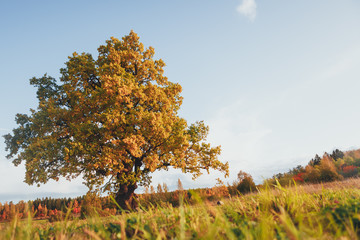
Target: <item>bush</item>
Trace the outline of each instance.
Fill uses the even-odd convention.
[[[332,159],[326,156],[325,156],[318,165],[314,166],[308,165],[306,168],[306,172],[304,176],[304,180],[307,182],[315,183],[320,182],[329,182],[342,179],[342,176],[338,173],[336,168]]]
[[[232,196],[238,195],[239,191],[237,190],[237,186],[231,185],[229,185],[227,186],[229,194]]]
[[[55,214],[51,214],[48,220],[50,222],[63,221],[64,219],[64,213],[61,211],[56,211],[56,213]]]
[[[305,168],[306,170],[305,175],[303,177],[305,181],[306,182],[315,183],[319,182],[320,176],[320,170],[316,167],[314,167],[310,165],[309,165]]]
[[[342,169],[341,173],[343,177],[347,178],[354,177],[358,176],[358,172],[360,172],[358,170],[359,168],[355,166],[351,165],[350,166],[346,166],[342,167]]]
[[[238,183],[236,187],[236,188],[239,192],[243,194],[251,192],[256,190],[256,186],[251,175],[245,172],[241,171],[238,174]]]
[[[320,173],[320,179],[318,179],[322,182],[328,182],[342,179],[342,177],[337,171],[332,159],[327,157],[326,157],[322,159],[322,160],[319,167]]]

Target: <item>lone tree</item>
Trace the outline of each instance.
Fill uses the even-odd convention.
[[[243,171],[239,171],[238,176],[237,182],[238,180],[238,182],[236,187],[239,192],[243,194],[254,191],[256,190],[256,186],[251,175]]]
[[[210,168],[221,171],[228,176],[228,163],[222,163],[218,159],[221,150],[220,146],[212,147],[205,141],[209,130],[202,121],[190,125],[177,114],[182,102],[181,85],[171,82],[163,75],[165,63],[161,59],[154,60],[154,49],[150,47],[145,49],[136,33],[132,32],[120,40],[112,38],[98,48],[98,58],[94,59],[91,54],[85,53],[72,55],[61,70],[60,82],[46,74],[40,78],[32,78],[29,83],[36,87],[39,104],[36,110],[31,109],[31,115],[16,114],[16,122],[19,126],[11,133],[4,136],[9,159],[14,157],[13,163],[16,167],[24,161],[26,168],[25,182],[31,185],[45,183],[50,179],[58,180],[62,176],[69,180],[82,176],[90,191],[99,190],[115,193],[115,200],[125,209],[137,207],[134,191],[139,185],[149,185],[151,178],[149,174],[155,171],[172,167],[192,174],[194,179],[202,174],[201,170],[205,170],[209,173]]]

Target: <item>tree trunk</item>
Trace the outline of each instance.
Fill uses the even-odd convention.
[[[123,210],[133,210],[137,209],[138,205],[137,195],[134,192],[137,187],[137,185],[136,184],[130,185],[125,185],[121,184],[120,187],[119,191],[116,194],[115,199],[116,201]]]

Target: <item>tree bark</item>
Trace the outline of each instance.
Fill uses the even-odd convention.
[[[134,210],[138,208],[138,204],[137,195],[133,192],[136,190],[137,186],[136,184],[130,185],[123,185],[123,183],[120,187],[119,191],[116,194],[115,199],[116,201],[123,210]]]

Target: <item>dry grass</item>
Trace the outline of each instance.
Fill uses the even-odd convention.
[[[65,219],[59,222],[38,224],[30,218],[26,221],[19,221],[15,219],[10,223],[0,226],[0,239],[295,239],[357,239],[359,235],[360,221],[360,179],[350,179],[345,181],[322,184],[316,184],[296,186],[285,188],[277,185],[275,189],[263,189],[256,193],[224,200],[224,205],[217,206],[204,202],[198,202],[195,207],[180,202],[180,207],[175,208],[170,206],[150,208],[141,212],[135,212],[104,218],[96,216],[83,220],[76,219],[71,221]]]
[[[360,189],[360,178],[350,178],[340,181],[328,182],[324,183],[312,184],[303,184],[301,185],[288,187],[289,190],[295,190],[295,189],[308,193],[312,194],[321,192],[325,189],[330,189],[335,191],[347,189]]]

